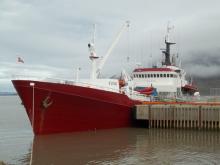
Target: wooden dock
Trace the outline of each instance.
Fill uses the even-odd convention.
[[[205,129],[220,130],[220,105],[206,105],[200,104],[202,105],[196,104],[147,104],[143,105],[136,105],[134,111],[135,111],[134,116],[136,120],[146,120],[147,123],[148,121],[148,127],[151,128],[180,128],[201,129]]]

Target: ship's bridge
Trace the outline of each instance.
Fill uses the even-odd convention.
[[[179,95],[181,91],[181,78],[177,68],[171,68],[165,67],[167,68],[138,68],[134,70],[132,75],[134,80],[135,88],[139,89],[153,86],[152,87],[156,88],[159,95],[165,95],[170,94],[175,95]]]

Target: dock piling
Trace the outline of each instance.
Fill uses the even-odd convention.
[[[151,105],[136,105],[135,109],[136,113],[135,112],[136,116],[135,115],[136,120],[147,120],[149,124],[149,128],[173,128],[194,129],[201,129],[220,130],[220,105],[200,105],[178,104],[173,105],[169,104],[153,104]]]

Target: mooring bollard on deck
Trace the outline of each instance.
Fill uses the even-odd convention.
[[[179,104],[145,104],[143,105],[136,105],[135,109],[136,113],[135,119],[138,120],[144,120],[148,121],[149,125],[148,127],[151,128],[173,128],[194,129],[211,129],[213,130],[220,129],[220,105],[201,105]]]

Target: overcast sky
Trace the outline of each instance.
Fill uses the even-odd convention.
[[[124,32],[119,42],[112,52],[111,55],[103,69],[103,75],[110,76],[120,73],[121,69],[124,68],[130,71],[135,67],[135,63],[139,63],[147,67],[151,62],[150,56],[152,53],[153,61],[161,60],[161,55],[160,48],[163,48],[164,36],[166,31],[166,27],[168,22],[175,26],[172,32],[172,38],[177,44],[173,49],[173,53],[178,53],[182,60],[182,66],[189,74],[194,75],[205,76],[209,75],[214,76],[219,74],[220,66],[220,12],[219,8],[220,4],[219,0],[151,0],[93,0],[91,1],[85,0],[0,0],[0,91],[13,90],[10,81],[15,75],[25,74],[23,75],[33,76],[70,78],[74,79],[74,74],[77,67],[81,67],[80,76],[85,78],[89,76],[90,65],[89,56],[87,45],[91,39],[93,23],[97,23],[96,42],[96,48],[98,56],[104,56],[108,48],[114,39],[116,34],[122,25],[126,20],[130,20],[130,28]],[[17,57],[22,57],[25,63],[21,64],[17,63]]]

